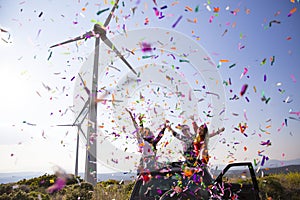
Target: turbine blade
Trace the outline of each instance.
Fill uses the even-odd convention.
[[[55,125],[58,126],[71,126],[72,127],[77,125],[73,124],[62,124],[60,125]]]
[[[94,36],[94,32],[92,31],[90,31],[86,33],[81,36],[76,37],[72,39],[65,41],[61,43],[50,46],[50,48],[51,48],[62,45],[72,42],[84,39],[89,38]]]
[[[104,28],[105,27],[109,24],[113,14],[115,10],[118,5],[119,0],[116,0],[116,1],[111,11],[110,12],[110,13],[106,20],[104,24]]]
[[[117,55],[129,68],[133,73],[137,75],[136,71],[133,68],[123,56],[117,49],[113,44],[106,36],[107,35],[100,35],[100,37],[105,44],[114,51]]]

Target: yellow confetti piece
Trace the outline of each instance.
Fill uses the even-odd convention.
[[[256,86],[253,86],[253,87],[255,94],[257,90],[256,91]]]

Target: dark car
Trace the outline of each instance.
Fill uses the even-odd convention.
[[[158,170],[140,173],[138,176],[131,195],[130,200],[156,200],[187,199],[243,199],[260,199],[259,194],[259,190],[257,181],[253,167],[250,162],[234,163],[227,165],[215,179],[213,177],[205,165],[199,165],[195,167],[191,167],[183,162],[175,162]]]

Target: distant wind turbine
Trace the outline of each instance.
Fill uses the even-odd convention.
[[[99,49],[100,39],[111,49],[115,52],[117,56],[121,59],[134,74],[138,74],[136,72],[124,57],[107,37],[106,34],[106,28],[108,25],[118,4],[119,0],[116,0],[114,5],[103,26],[99,25],[100,24],[95,24],[93,30],[86,33],[82,35],[55,45],[51,46],[50,48],[56,47],[62,45],[80,40],[86,39],[92,37],[96,37],[95,44],[94,62],[93,71],[92,88],[90,96],[89,94],[88,118],[87,143],[86,151],[85,174],[85,180],[96,186],[97,180],[97,142],[90,142],[90,139],[94,137],[92,136],[97,133],[97,105],[96,98],[97,100],[98,82],[98,73],[99,53]]]

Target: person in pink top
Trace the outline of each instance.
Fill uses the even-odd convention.
[[[193,128],[196,134],[196,136],[193,142],[195,157],[196,157],[196,161],[199,161],[199,159],[202,163],[207,164],[209,160],[208,145],[208,139],[219,134],[225,130],[225,128],[217,129],[219,130],[210,134],[208,133],[208,129],[205,123],[202,125],[200,126],[199,127],[192,116],[193,123],[192,121]]]

